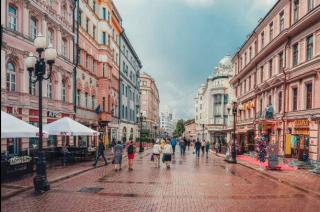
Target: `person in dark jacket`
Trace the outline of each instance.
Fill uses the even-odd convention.
[[[95,161],[93,165],[93,166],[97,166],[96,165],[100,157],[101,155],[104,160],[106,166],[107,165],[108,165],[107,159],[105,157],[104,153],[105,147],[102,141],[103,140],[100,140],[98,146],[96,157]]]
[[[200,153],[201,143],[198,139],[195,143],[196,156],[199,157],[200,155]]]

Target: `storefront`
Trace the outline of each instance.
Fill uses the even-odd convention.
[[[285,156],[295,158],[299,160],[305,161],[309,160],[309,153],[310,137],[309,120],[307,119],[300,119],[298,120],[288,121],[288,131],[286,135],[285,150]]]

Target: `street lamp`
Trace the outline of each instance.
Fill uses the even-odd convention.
[[[139,140],[140,144],[139,148],[139,152],[143,152],[144,150],[143,146],[142,145],[142,126],[143,118],[142,113],[139,114],[138,112],[137,116],[140,122],[140,133]]]
[[[47,48],[46,43],[46,39],[44,35],[38,34],[34,41],[34,45],[38,54],[38,57],[34,56],[32,52],[25,60],[25,64],[27,69],[29,73],[29,90],[31,87],[31,83],[36,84],[34,83],[38,82],[39,96],[38,94],[39,122],[39,146],[36,159],[36,175],[33,180],[34,186],[36,192],[47,191],[51,188],[48,182],[46,172],[46,168],[45,155],[42,148],[43,137],[42,124],[42,80],[49,80],[51,76],[52,71],[52,67],[54,63],[57,56],[56,48],[55,50],[50,43]],[[46,77],[46,62],[49,66],[49,71]],[[32,81],[32,76],[36,77],[34,81]],[[42,57],[42,53],[44,53],[44,57]]]
[[[204,130],[205,124],[202,124],[202,141],[204,141]]]
[[[154,134],[155,139],[157,136],[157,127],[159,126],[155,125],[154,126],[154,131],[155,129]]]
[[[233,99],[230,105],[229,103],[227,106],[227,109],[229,114],[231,109],[232,110],[233,118],[234,118],[233,123],[233,141],[231,149],[231,159],[226,160],[231,163],[237,163],[236,158],[236,121],[237,111],[238,107],[236,99]],[[239,104],[239,109],[241,108],[242,104],[240,106]]]

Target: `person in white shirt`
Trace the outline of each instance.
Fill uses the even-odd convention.
[[[160,143],[159,139],[157,139],[156,142],[153,147],[153,154],[155,166],[156,168],[160,168],[160,160],[161,148],[159,143]]]
[[[171,147],[170,141],[167,141],[167,142],[164,147],[163,150],[163,159],[162,159],[163,161],[166,165],[167,169],[171,168],[170,167],[171,159],[173,152],[172,145]]]

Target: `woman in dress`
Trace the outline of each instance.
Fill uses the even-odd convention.
[[[122,159],[123,149],[123,144],[122,146],[121,141],[117,141],[119,142],[114,146],[114,167],[116,172],[121,170]]]

